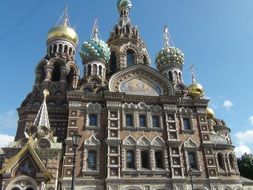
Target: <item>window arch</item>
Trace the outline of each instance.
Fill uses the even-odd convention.
[[[219,168],[225,170],[225,166],[223,157],[222,153],[218,153],[217,157],[218,159],[218,164]]]
[[[60,81],[61,74],[60,65],[59,63],[55,63],[54,66],[54,68],[52,74],[52,80],[53,82],[57,82]]]
[[[59,44],[59,53],[61,53],[63,48],[63,45],[61,44]]]
[[[110,69],[111,73],[115,73],[117,70],[117,66],[116,53],[115,52],[111,52],[110,59]]]
[[[91,65],[88,65],[88,70],[87,68],[88,72],[87,74],[88,76],[91,75]]]
[[[234,156],[231,154],[229,154],[229,161],[230,167],[231,169],[235,169],[234,164]]]
[[[68,50],[68,46],[66,44],[64,47],[64,53],[66,54]]]
[[[169,71],[169,78],[172,82],[173,80],[173,75],[171,71]]]
[[[135,64],[135,58],[134,51],[130,49],[128,50],[127,51],[127,66],[131,66]]]
[[[99,69],[99,76],[103,77],[102,76],[102,66],[100,64]]]
[[[76,73],[74,68],[70,67],[70,70],[67,76],[67,83],[70,85],[68,86],[73,86],[74,79],[75,73]]]

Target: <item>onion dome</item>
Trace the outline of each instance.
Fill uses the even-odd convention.
[[[204,90],[201,84],[194,82],[196,83],[191,84],[188,88],[189,94],[195,98],[198,97],[203,97],[204,91]]]
[[[169,27],[165,26],[163,34],[164,42],[164,47],[160,50],[156,56],[156,64],[158,69],[161,70],[166,67],[168,66],[173,67],[173,66],[177,66],[181,68],[184,62],[184,55],[182,52],[182,51],[175,47],[170,46],[169,41],[169,35],[168,28]]]
[[[206,109],[207,119],[213,119],[215,116],[214,110],[208,107]]]
[[[47,41],[50,41],[56,39],[65,39],[75,44],[79,43],[78,42],[78,36],[74,29],[73,29],[68,26],[62,25],[58,25],[60,26],[57,26],[51,29],[48,33]]]
[[[78,42],[78,36],[74,29],[69,26],[69,20],[67,14],[67,7],[64,12],[64,18],[63,23],[52,28],[48,33],[47,40],[48,42],[52,40],[59,39],[67,40],[75,44],[79,43]]]
[[[190,68],[192,76],[192,84],[188,86],[189,95],[193,97],[194,98],[199,98],[203,97],[204,93],[204,89],[201,84],[196,82],[195,74],[193,69],[193,65],[190,65]]]
[[[96,24],[94,24],[93,32],[92,33],[92,37],[90,41],[86,42],[84,42],[81,48],[80,57],[81,55],[82,60],[86,63],[93,60],[102,61],[100,62],[108,63],[110,58],[110,49],[106,43],[102,40],[98,38],[98,28]]]
[[[165,47],[160,50],[156,56],[156,64],[158,69],[160,70],[164,68],[165,67],[170,64],[177,65],[181,67],[183,65],[184,61],[184,54],[178,48],[172,47]]]
[[[119,11],[125,8],[127,8],[131,9],[132,5],[131,1],[129,0],[118,0],[117,5],[117,7]]]

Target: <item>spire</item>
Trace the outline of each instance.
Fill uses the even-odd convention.
[[[169,40],[169,36],[168,27],[166,24],[164,27],[163,37],[164,39],[164,48],[166,48],[170,47]]]
[[[43,92],[44,98],[43,102],[41,106],[37,115],[33,124],[33,126],[35,126],[39,128],[40,127],[45,127],[49,129],[50,129],[49,119],[48,114],[46,102],[46,98],[49,94],[49,92],[46,88]]]
[[[97,18],[96,18],[94,22],[94,25],[93,26],[91,38],[96,40],[100,38],[98,37],[99,33],[99,30]]]
[[[192,78],[192,84],[195,84],[196,83],[196,79],[195,74],[194,67],[191,63],[190,65],[190,70]]]
[[[62,14],[56,24],[56,25],[60,25],[69,26],[70,25],[69,21],[68,10],[68,6],[67,4]]]

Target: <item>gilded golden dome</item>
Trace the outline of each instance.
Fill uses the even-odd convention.
[[[213,119],[215,116],[214,110],[208,107],[206,109],[207,119]]]
[[[52,28],[48,33],[47,41],[49,41],[53,39],[63,39],[70,40],[68,41],[75,43],[73,44],[77,44],[78,42],[78,36],[74,29],[66,25],[59,25],[57,26]]]
[[[201,84],[197,83],[195,83],[191,84],[188,88],[189,92],[189,94],[195,98],[198,97],[202,97],[204,92],[204,90]]]

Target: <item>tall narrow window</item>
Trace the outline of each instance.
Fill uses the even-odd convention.
[[[116,54],[115,52],[111,52],[110,59],[110,71],[111,73],[115,73],[117,70]]]
[[[159,116],[157,115],[153,115],[152,118],[152,126],[155,128],[159,128],[160,127]]]
[[[139,126],[142,127],[146,127],[146,116],[144,115],[139,115]]]
[[[197,169],[196,154],[195,152],[188,152],[188,160],[190,168],[195,169]]]
[[[94,150],[89,150],[88,152],[87,165],[88,169],[95,170],[96,170],[96,158],[97,160],[96,155],[96,151]]]
[[[126,167],[131,169],[135,169],[135,154],[133,150],[128,150],[126,153]]]
[[[89,117],[89,126],[97,126],[97,114],[90,114]]]
[[[189,118],[183,118],[183,124],[184,130],[190,130],[191,128],[190,122]]]
[[[171,71],[169,71],[169,78],[172,82],[173,80],[173,75]]]
[[[88,76],[91,75],[91,65],[88,65]]]
[[[151,168],[149,166],[149,152],[145,150],[146,151],[141,151],[141,164],[142,168],[147,169]]]
[[[57,82],[60,81],[61,72],[60,69],[60,65],[56,63],[54,66],[54,68],[52,74],[52,80],[53,82]]]
[[[225,170],[224,159],[223,161],[223,156],[220,152],[218,155],[218,162],[219,168],[223,169],[224,170]]]
[[[230,154],[229,157],[229,162],[231,169],[234,169],[234,158],[232,154]]]
[[[127,127],[131,126],[132,128],[133,124],[133,115],[131,114],[126,114],[126,125]]]
[[[164,169],[162,168],[164,168],[163,163],[163,152],[161,151],[156,151],[155,154],[155,164],[156,168]]]
[[[127,50],[127,66],[131,66],[134,65],[135,59],[134,55],[134,51],[132,50]]]

